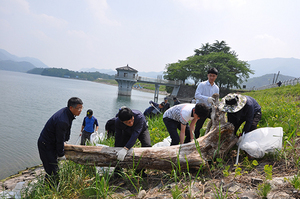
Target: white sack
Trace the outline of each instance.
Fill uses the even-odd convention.
[[[104,140],[105,138],[105,137],[104,133],[101,133],[101,131],[99,135],[98,131],[95,132],[90,135],[90,141],[92,145],[93,145],[97,144],[100,140]]]
[[[262,158],[265,154],[266,153],[271,152],[275,152],[277,148],[279,151],[282,147],[282,143],[283,131],[282,127],[274,127],[276,128],[268,127],[263,127],[265,128],[260,128],[252,131],[240,137],[237,143],[238,144],[240,149],[245,151],[251,156],[255,158]]]

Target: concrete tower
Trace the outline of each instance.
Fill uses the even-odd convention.
[[[115,74],[115,79],[118,83],[118,94],[120,95],[131,96],[131,93],[132,87],[137,81],[137,73],[138,71],[132,68],[127,65],[127,66],[116,68],[117,72],[116,76]]]

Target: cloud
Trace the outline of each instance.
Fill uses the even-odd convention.
[[[115,26],[120,24],[115,20],[113,20],[108,17],[109,7],[106,1],[107,0],[87,0],[88,6],[88,8],[91,12],[94,17],[101,23],[110,25]]]

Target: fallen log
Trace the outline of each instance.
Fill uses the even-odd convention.
[[[80,164],[87,165],[105,167],[114,167],[118,164],[121,168],[143,168],[159,170],[171,170],[180,164],[182,169],[186,169],[188,161],[188,168],[199,169],[202,163],[209,160],[218,155],[224,155],[232,148],[237,141],[237,138],[233,135],[234,127],[231,123],[226,123],[225,125],[214,129],[204,136],[199,138],[196,140],[199,144],[199,148],[201,152],[201,157],[194,141],[186,144],[164,147],[149,147],[133,148],[129,150],[124,160],[120,162],[117,159],[117,152],[122,148],[120,147],[85,146],[65,144],[65,154],[66,158]],[[221,130],[220,139],[219,138],[219,129]],[[217,144],[220,140],[220,145]]]

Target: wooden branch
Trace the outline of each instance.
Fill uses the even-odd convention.
[[[133,148],[129,150],[124,160],[120,162],[117,159],[117,152],[122,148],[120,147],[85,146],[77,145],[73,145],[65,144],[65,154],[66,158],[80,164],[107,167],[109,166],[114,167],[118,164],[123,168],[133,168],[133,165],[138,168],[144,168],[160,170],[170,170],[178,166],[178,160],[182,169],[186,169],[187,165],[186,161],[188,161],[189,168],[199,169],[201,164],[208,160],[212,159],[214,155],[227,153],[230,148],[237,142],[237,138],[233,135],[234,127],[231,123],[227,123],[221,127],[220,147],[218,152],[219,128],[215,128],[209,133],[204,136],[197,139],[201,153],[201,157],[198,152],[194,141],[186,144],[164,147],[149,147]]]

